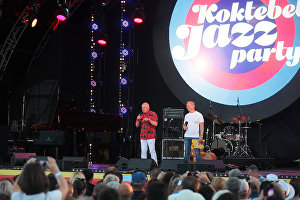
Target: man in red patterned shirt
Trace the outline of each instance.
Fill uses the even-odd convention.
[[[155,145],[156,133],[155,127],[158,125],[158,121],[157,114],[154,112],[150,110],[150,108],[149,104],[145,102],[145,103],[142,104],[142,113],[141,113],[137,116],[136,123],[136,128],[141,127],[140,139],[141,143],[141,158],[143,159],[147,159],[147,149],[148,151],[147,145],[149,149],[151,155],[151,159],[153,159],[158,165],[157,161],[157,157],[155,149]]]

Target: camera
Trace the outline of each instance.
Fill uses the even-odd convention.
[[[41,160],[39,161],[38,161],[42,166],[44,169],[48,169],[47,161],[45,160]]]

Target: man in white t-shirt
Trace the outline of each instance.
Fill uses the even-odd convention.
[[[190,159],[190,154],[192,142],[194,139],[198,140],[198,143],[202,142],[203,138],[204,130],[204,119],[202,114],[195,110],[195,103],[192,101],[188,101],[186,106],[189,113],[185,115],[184,121],[183,128],[186,131],[184,135],[185,155],[185,162],[189,163]],[[194,149],[196,156],[196,163],[200,163],[201,159],[200,150],[199,148],[194,148]]]

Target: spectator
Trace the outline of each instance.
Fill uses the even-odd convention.
[[[120,195],[117,190],[109,187],[104,187],[106,188],[103,188],[99,195],[100,196],[97,196],[96,200],[120,200]]]
[[[200,187],[199,193],[207,200],[211,200],[213,196],[216,192],[214,188],[210,185],[204,185]]]
[[[115,175],[119,178],[119,182],[121,185],[123,178],[123,177],[122,173],[118,171],[118,172],[115,173]]]
[[[167,172],[166,173],[163,178],[162,181],[164,183],[167,185],[169,185],[170,179],[175,175],[174,172],[169,172],[171,171]]]
[[[44,169],[40,163],[34,161],[37,159],[33,158],[29,159],[25,165],[21,174],[15,183],[13,193],[11,197],[12,200],[25,199],[48,199],[46,200],[55,199],[65,199],[68,192],[68,188],[67,183],[60,172],[55,160],[54,158],[48,157],[47,165],[51,173],[55,175],[59,186],[58,190],[48,192],[49,186],[49,180],[45,174]]]
[[[212,181],[211,185],[213,186],[216,192],[220,191],[221,190],[225,190],[225,186],[226,182],[225,179],[219,177],[215,177]]]
[[[20,175],[16,175],[12,178],[14,183],[15,183],[17,179],[19,176]]]
[[[243,179],[243,181],[241,178],[240,183],[241,181],[241,187],[239,195],[240,199],[249,199],[251,192],[251,190],[247,181]]]
[[[158,175],[157,179],[162,182],[163,179],[166,173],[167,172],[162,172]]]
[[[103,183],[107,184],[108,182],[113,181],[119,182],[119,178],[115,175],[113,174],[109,174],[103,179]]]
[[[0,182],[0,199],[3,200],[9,200],[11,199],[11,195],[13,191],[13,186],[11,182],[7,180],[3,180],[3,178]]]
[[[65,200],[73,200],[76,198],[73,198],[73,191],[74,193],[73,185],[69,182],[71,181],[67,181],[68,187],[68,191],[67,196]]]
[[[125,182],[123,182],[120,184],[119,191],[119,192],[121,196],[121,200],[130,200],[132,198],[133,194],[133,189],[131,185]]]
[[[174,178],[172,181],[172,178],[169,184],[168,189],[169,195],[173,194],[177,189],[178,186],[179,178]]]
[[[294,178],[290,180],[290,183],[293,187],[295,191],[294,199],[300,199],[300,178]]]
[[[236,177],[230,177],[226,182],[225,189],[228,190],[234,194],[238,197],[241,189],[241,184],[240,179],[239,179]]]
[[[96,184],[96,186],[94,188],[92,196],[95,198],[93,199],[98,199],[98,197],[104,188],[108,188],[108,186],[107,185],[103,183],[98,183],[100,184]]]
[[[168,194],[167,185],[158,181],[156,181],[149,185],[146,190],[146,199],[149,200],[167,200],[168,198]]]
[[[252,176],[258,179],[261,184],[263,182],[266,181],[266,178],[265,178],[260,174],[258,169],[256,165],[252,165],[248,167],[247,170],[249,176]]]
[[[182,190],[177,193],[175,193],[169,196],[168,199],[169,200],[205,200],[205,198],[200,194],[192,191],[188,189],[183,189],[185,190]]]
[[[91,196],[92,196],[92,193],[95,186],[93,183],[93,179],[94,175],[93,170],[89,169],[84,169],[82,173],[84,174],[86,182],[87,187],[86,190],[86,194],[84,195]]]
[[[213,200],[238,200],[238,196],[227,190],[221,190],[217,192],[216,192],[212,199]]]
[[[84,180],[80,179],[76,179],[73,184],[73,197],[75,198],[79,198],[83,196],[84,196],[84,195],[86,192],[86,184]]]
[[[181,185],[182,187],[182,189],[188,189],[193,191],[194,192],[198,192],[200,187],[200,181],[194,176],[188,176],[184,178]]]
[[[229,171],[229,178],[234,177],[241,179],[243,179],[243,176],[240,170],[238,169],[233,169]]]
[[[285,199],[292,199],[294,197],[295,193],[295,191],[293,187],[288,183],[287,183],[283,180],[279,180],[278,184],[283,188],[285,196]]]
[[[151,171],[150,176],[151,179],[157,179],[158,175],[162,172],[161,171],[158,167],[154,167]]]
[[[134,194],[132,198],[133,200],[137,199],[145,192],[145,188],[147,183],[147,177],[145,173],[141,171],[137,171],[132,174],[132,182],[131,182],[133,189]]]
[[[49,176],[47,176],[49,180],[49,191],[52,191],[57,189],[57,181],[53,174],[51,173],[49,174],[47,175]]]
[[[83,173],[81,172],[77,172],[79,171],[75,172],[71,175],[70,180],[71,183],[73,184],[76,179],[86,180],[85,179],[85,177]]]
[[[4,178],[0,181],[4,181],[4,180],[8,181],[13,185],[14,184],[14,180],[8,177]]]
[[[259,200],[265,200],[270,197],[273,196],[274,196],[278,199],[282,199],[281,200],[285,199],[284,192],[283,188],[279,185],[270,181],[266,181],[262,183],[259,190]]]
[[[108,185],[109,187],[114,189],[119,190],[120,183],[116,181],[111,181],[107,183],[107,187]]]
[[[118,170],[116,166],[115,165],[111,165],[107,168],[107,172],[114,172],[114,173],[118,172]]]

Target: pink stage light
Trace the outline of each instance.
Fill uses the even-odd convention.
[[[103,46],[107,44],[107,42],[105,40],[101,39],[100,38],[97,42],[99,43],[97,44],[103,45]]]
[[[134,18],[133,21],[138,24],[139,24],[143,23],[143,19],[141,18]]]
[[[66,17],[62,15],[57,15],[56,18],[60,21],[65,21],[66,19]]]

